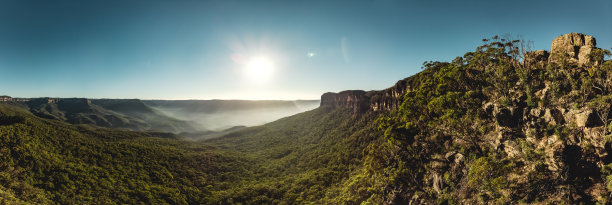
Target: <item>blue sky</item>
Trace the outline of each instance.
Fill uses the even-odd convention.
[[[323,92],[335,92],[349,89],[376,90],[390,87],[397,81],[420,71],[422,63],[429,60],[449,61],[480,45],[482,38],[505,34],[518,35],[534,42],[534,49],[549,49],[554,37],[571,32],[580,32],[595,36],[599,47],[610,49],[612,45],[612,2],[608,0],[576,1],[551,1],[540,0],[522,1],[405,1],[383,0],[357,1],[236,1],[229,0],[209,1],[182,0],[174,1],[137,0],[73,1],[54,0],[50,1],[0,0],[0,94],[24,97],[42,97],[136,98],[147,99],[318,99]],[[252,58],[263,58],[272,63],[271,74],[263,80],[254,80],[245,70]]]

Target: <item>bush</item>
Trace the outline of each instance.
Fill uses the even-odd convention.
[[[501,160],[494,156],[489,156],[485,157],[481,157],[477,159],[471,164],[470,169],[468,175],[468,186],[477,190],[481,192],[484,192],[494,198],[503,198],[501,191],[508,188],[509,182],[507,179],[506,175],[512,171],[514,165],[506,160]]]

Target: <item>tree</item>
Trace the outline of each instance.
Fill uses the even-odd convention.
[[[612,103],[612,61],[606,61],[601,64],[597,65],[593,65],[589,70],[591,77],[592,81],[592,85],[598,95],[588,103],[588,107],[594,109],[598,117],[604,125],[604,130],[603,128],[599,136],[603,137],[607,135],[608,129],[606,128],[609,124],[610,120],[608,115],[609,115]],[[604,56],[610,56],[610,51],[602,49],[596,49],[596,51],[591,54],[591,59],[602,60],[603,62]]]
[[[610,110],[612,103],[612,94],[608,94],[608,95],[599,96],[589,102],[588,107],[593,109],[595,112],[597,116],[603,123],[604,129],[602,129],[600,133],[600,137],[605,137],[608,131],[607,126],[608,126],[610,121],[609,116]]]

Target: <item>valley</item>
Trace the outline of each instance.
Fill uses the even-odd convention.
[[[122,129],[136,131],[149,131],[166,132],[183,135],[195,140],[215,137],[247,126],[257,126],[288,116],[313,109],[319,106],[319,100],[275,101],[220,100],[150,100],[128,99],[97,99],[75,98],[15,98],[8,96],[1,96],[1,102],[11,103],[25,108],[38,117],[63,121],[73,124],[85,124],[108,128]]]

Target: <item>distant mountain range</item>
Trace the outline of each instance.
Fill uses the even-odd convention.
[[[175,133],[194,138],[207,138],[219,135],[228,131],[248,126],[260,125],[284,117],[316,108],[319,104],[319,100],[280,101],[276,100],[251,101],[245,100],[150,100],[128,99],[97,99],[75,98],[12,98],[8,96],[1,96],[0,100],[24,106],[33,114],[43,118],[59,120],[74,124],[86,124],[109,128],[114,128],[138,131],[153,131]]]

